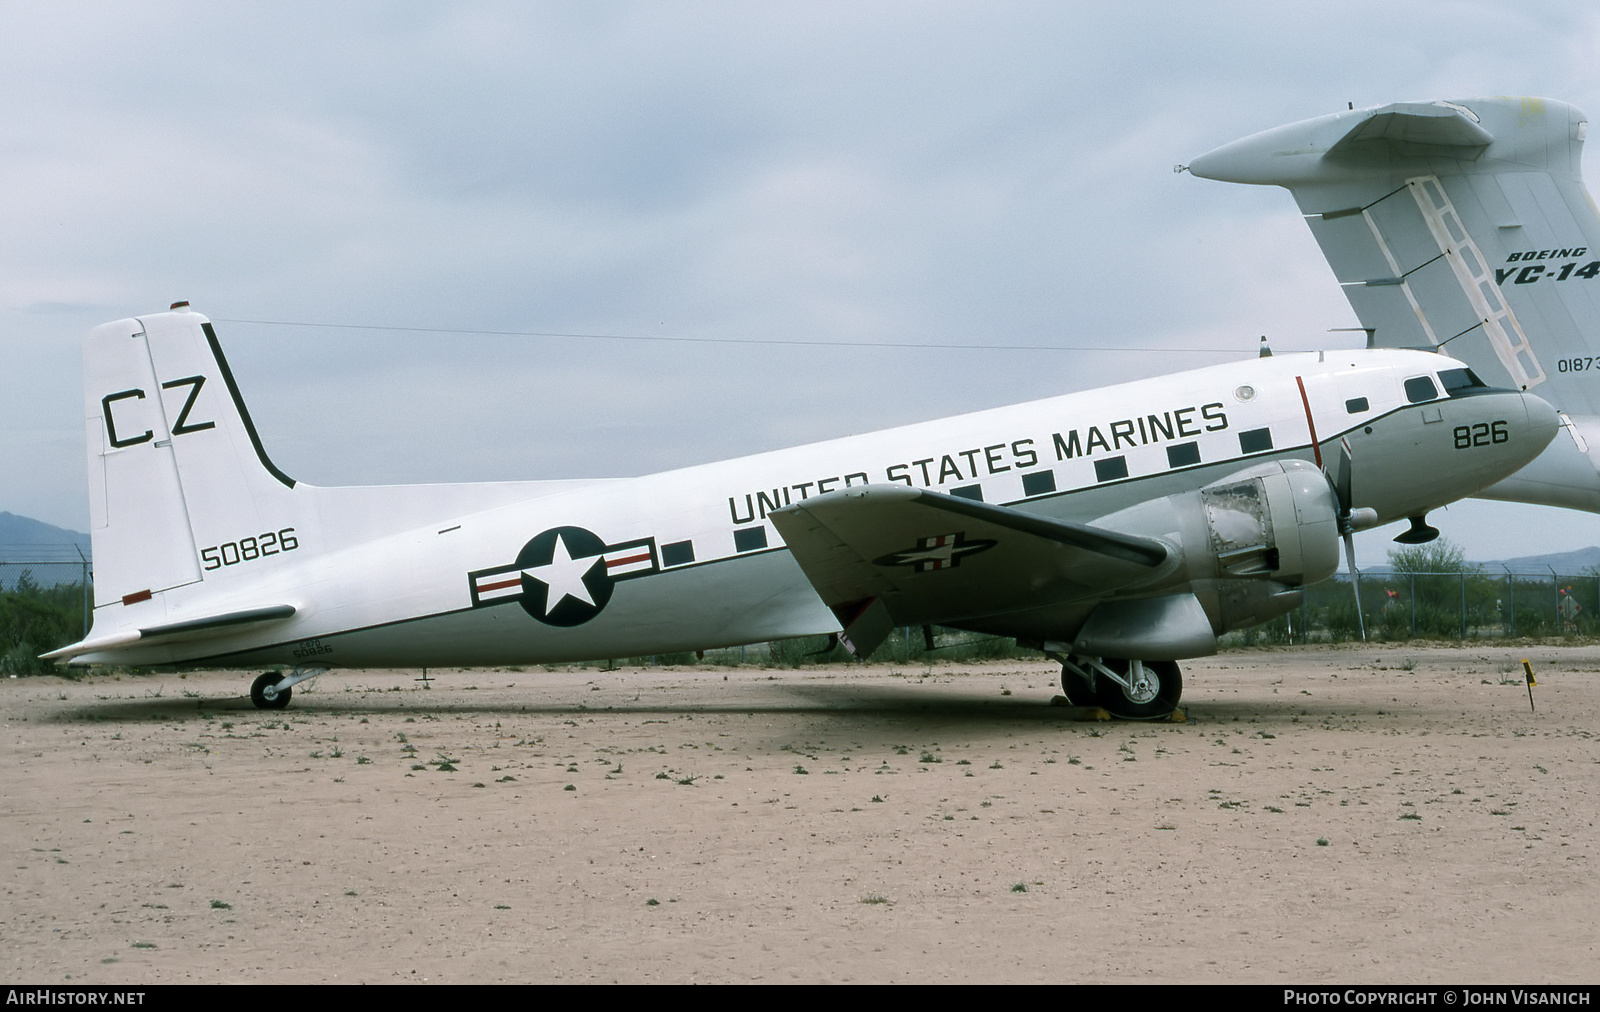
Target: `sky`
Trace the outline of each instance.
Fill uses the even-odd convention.
[[[1263,333],[1277,352],[1353,346],[1355,318],[1285,190],[1203,181],[1172,168],[1240,135],[1347,107],[1492,94],[1537,94],[1600,111],[1600,8],[1583,2],[1081,3],[1039,2],[301,3],[0,3],[0,506],[80,532],[88,528],[79,345],[90,326],[187,301],[213,319],[271,458],[288,474],[317,486],[639,474],[1250,357]],[[1600,516],[1470,501],[1429,518],[1476,560],[1563,551],[1600,543]],[[1397,527],[1361,534],[1362,557],[1380,562]]]

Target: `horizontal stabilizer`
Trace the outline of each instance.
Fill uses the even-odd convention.
[[[1371,150],[1405,150],[1422,154],[1429,148],[1483,149],[1492,142],[1493,136],[1456,106],[1416,103],[1396,103],[1381,108],[1351,129],[1328,149],[1327,158],[1361,157]]]
[[[957,623],[1055,603],[1096,597],[1154,576],[1169,559],[1169,548],[1160,541],[1024,513],[1014,509],[911,488],[878,486],[829,493],[769,514],[809,581],[838,618],[855,653],[867,655],[895,626]]]
[[[41,655],[41,659],[56,661],[63,660],[104,649],[160,640],[186,640],[201,639],[235,630],[242,625],[282,621],[292,617],[297,612],[294,606],[285,604],[231,612],[89,638],[72,645]]]

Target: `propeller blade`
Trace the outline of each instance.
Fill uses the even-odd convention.
[[[1355,601],[1355,607],[1358,619],[1358,626],[1363,644],[1367,641],[1364,623],[1364,619],[1359,590],[1359,571],[1355,564],[1355,553],[1353,531],[1347,529],[1343,536],[1346,554],[1347,567],[1351,575],[1351,580]]]
[[[1358,526],[1365,528],[1377,520],[1374,510],[1363,508],[1353,518],[1351,484],[1353,465],[1353,454],[1348,438],[1340,438],[1337,457],[1325,465],[1324,473],[1335,496],[1337,505],[1337,527],[1344,543],[1347,568],[1350,574],[1360,635],[1364,644],[1367,640],[1359,589],[1359,571],[1356,566],[1353,534]]]
[[[1347,518],[1352,507],[1351,481],[1353,468],[1353,460],[1351,447],[1347,438],[1341,438],[1339,444],[1339,452],[1335,461],[1331,462],[1333,472],[1330,479],[1332,483],[1342,518]]]

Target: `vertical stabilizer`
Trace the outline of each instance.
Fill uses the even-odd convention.
[[[1560,410],[1567,432],[1524,474],[1485,495],[1600,511],[1600,475],[1589,449],[1600,449],[1600,216],[1582,180],[1581,157],[1588,119],[1574,107],[1546,99],[1505,97],[1397,104],[1338,113],[1257,133],[1204,154],[1188,166],[1196,176],[1234,182],[1282,185],[1290,190],[1368,336],[1370,347],[1437,348],[1467,363],[1491,385],[1536,391]]]
[[[137,605],[191,584],[216,584],[219,589],[248,572],[250,561],[297,548],[313,534],[303,494],[295,495],[296,483],[273,465],[264,452],[208,320],[181,303],[174,311],[107,324],[92,330],[85,344],[85,391],[96,610]]]

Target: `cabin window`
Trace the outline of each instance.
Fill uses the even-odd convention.
[[[1240,432],[1239,439],[1241,452],[1245,454],[1259,453],[1273,449],[1273,442],[1269,427]]]
[[[736,551],[741,553],[766,548],[768,543],[766,527],[762,526],[738,528],[734,530],[734,541]]]
[[[1200,463],[1200,454],[1197,442],[1187,442],[1178,444],[1169,445],[1166,449],[1169,467],[1174,468],[1194,465]]]
[[[1056,481],[1052,470],[1044,470],[1025,473],[1022,479],[1024,496],[1036,496],[1056,492]]]
[[[1359,397],[1348,399],[1345,403],[1347,413],[1352,414],[1364,413],[1369,410],[1369,402],[1367,397]]]
[[[981,502],[983,498],[981,485],[969,485],[949,489],[948,494],[953,496]]]
[[[1404,382],[1404,388],[1408,401],[1413,404],[1426,402],[1436,399],[1439,395],[1432,379],[1426,376],[1421,376],[1408,379]]]
[[[693,562],[695,558],[692,541],[687,540],[663,545],[660,550],[662,566],[667,567],[685,565]]]
[[[1095,461],[1096,478],[1099,483],[1128,477],[1129,472],[1125,455]]]

